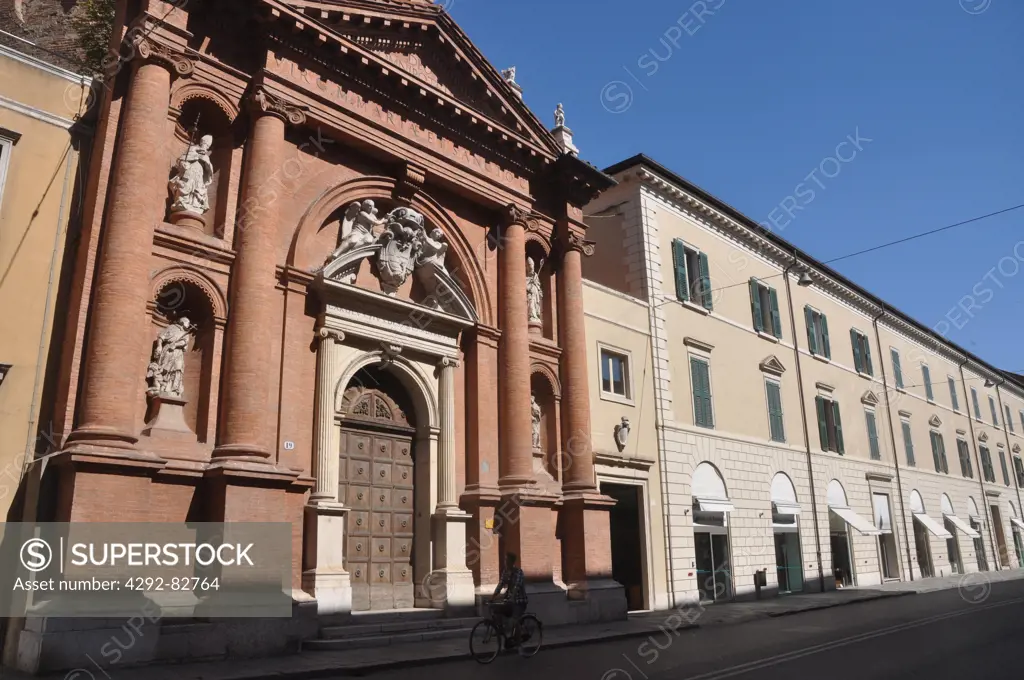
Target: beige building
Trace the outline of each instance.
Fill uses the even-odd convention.
[[[1020,442],[1024,435],[1024,378],[1004,373],[944,339],[654,161],[640,155],[605,170],[620,182],[585,210],[598,254],[587,261],[585,274],[593,283],[641,301],[650,331],[650,356],[633,349],[622,373],[652,377],[659,457],[648,475],[661,483],[661,499],[650,498],[650,512],[665,519],[664,553],[649,549],[666,573],[666,600],[672,604],[746,597],[760,588],[783,594],[1021,566],[1020,486],[1024,481]],[[597,352],[609,331],[592,318],[588,331]],[[595,316],[613,308],[595,295],[586,300]],[[595,413],[594,428],[611,417]]]
[[[78,122],[91,81],[22,52],[0,45],[0,311],[0,433],[0,512],[6,520],[21,520],[21,508],[33,506],[25,501],[28,488],[24,478],[33,452],[51,447],[45,404],[52,389],[52,371],[49,366],[52,343],[60,341],[60,306],[67,291],[66,264],[72,254],[65,252],[69,237],[73,237],[82,170],[80,153],[89,131]]]

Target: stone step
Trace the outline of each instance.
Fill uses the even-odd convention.
[[[349,639],[374,636],[387,636],[408,633],[423,633],[441,630],[471,628],[480,618],[437,618],[368,623],[357,623],[321,628],[320,639],[332,640]]]
[[[362,635],[342,638],[310,640],[303,643],[303,650],[322,651],[333,651],[391,646],[419,642],[460,638],[466,638],[467,644],[472,630],[472,626],[467,627],[439,628],[414,632],[397,633],[388,635]]]

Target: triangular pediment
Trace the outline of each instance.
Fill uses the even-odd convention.
[[[941,427],[942,423],[941,419],[937,415],[933,415],[929,420],[930,426],[938,428]]]
[[[548,129],[525,104],[515,90],[487,60],[439,5],[411,0],[385,2],[370,0],[262,0],[271,19],[286,25],[292,33],[310,34],[327,61],[340,65],[349,60],[374,80],[396,84],[408,93],[407,98],[440,119],[454,119],[465,128],[479,128],[480,132],[532,154],[554,158],[561,154],[561,148]]]
[[[873,391],[869,390],[862,395],[861,400],[865,405],[873,406],[877,406],[880,400],[876,394]]]
[[[982,431],[979,435],[978,437],[979,441],[983,442],[987,442],[989,438],[988,434],[984,431]]]
[[[779,359],[775,355],[770,355],[763,360],[760,364],[761,371],[777,375],[782,375],[786,369]]]

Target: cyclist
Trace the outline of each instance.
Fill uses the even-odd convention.
[[[517,556],[510,551],[506,556],[506,567],[492,597],[492,602],[496,602],[500,592],[505,589],[504,607],[501,614],[506,618],[511,618],[513,622],[512,639],[518,641],[520,620],[526,611],[528,600],[525,585],[525,577],[522,569],[516,566]]]

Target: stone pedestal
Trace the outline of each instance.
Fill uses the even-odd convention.
[[[304,537],[307,543],[305,547],[313,567],[303,572],[302,579],[303,590],[311,594],[316,600],[318,615],[349,614],[352,609],[352,589],[350,576],[344,567],[345,524],[349,508],[338,503],[322,502],[306,506]]]
[[[144,436],[155,437],[185,441],[195,441],[196,436],[185,421],[183,408],[187,401],[181,398],[168,395],[157,394],[152,397],[153,416],[147,423],[142,432]]]
[[[437,511],[432,517],[433,561],[433,570],[423,582],[423,596],[429,600],[429,607],[440,609],[472,611],[475,604],[475,591],[473,574],[466,564],[466,540],[468,524],[474,520],[472,515],[455,509]]]
[[[205,232],[206,228],[206,220],[202,215],[189,211],[175,211],[170,213],[169,220],[172,224],[194,229],[201,232]]]

